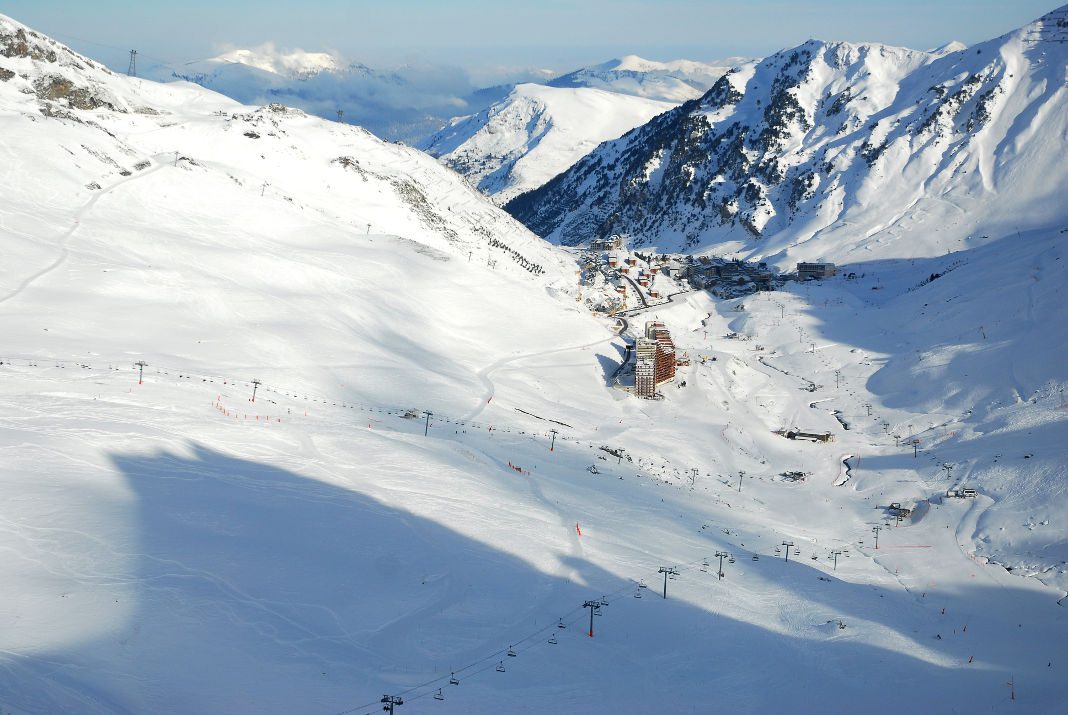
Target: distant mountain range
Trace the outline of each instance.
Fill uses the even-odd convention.
[[[560,244],[579,244],[616,233],[628,234],[633,245],[692,251],[717,250],[749,255],[839,256],[849,250],[906,255],[937,254],[984,240],[979,227],[1043,226],[1062,221],[1068,212],[1064,197],[1068,168],[1064,161],[1068,121],[1065,69],[1068,56],[1068,10],[1061,8],[1018,30],[967,49],[955,42],[937,51],[924,52],[876,44],[811,41],[726,73],[707,93],[600,147],[540,188],[514,198],[506,208],[538,234]]]

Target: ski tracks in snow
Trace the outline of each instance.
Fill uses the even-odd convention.
[[[555,354],[589,349],[612,341],[617,338],[617,334],[613,332],[611,336],[594,342],[578,346],[560,348],[539,352],[515,355],[501,359],[480,370],[477,374],[478,379],[482,382],[486,390],[485,394],[477,407],[463,418],[464,421],[469,421],[478,417],[496,394],[495,386],[490,377],[497,370],[511,363]]]
[[[93,194],[86,203],[75,212],[72,225],[59,237],[58,244],[61,253],[51,264],[37,271],[26,278],[12,291],[0,298],[0,305],[16,297],[38,280],[53,271],[65,262],[69,254],[68,241],[81,226],[81,220],[93,207],[100,198],[110,193],[124,184],[142,178],[163,168],[166,164],[161,160],[168,154],[158,154],[153,157],[155,165],[148,169],[127,177],[120,179],[109,186]]]

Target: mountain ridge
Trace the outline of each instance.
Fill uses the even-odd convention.
[[[840,235],[843,222],[856,224],[862,214],[866,232],[887,234],[925,194],[910,187],[939,185],[938,195],[967,202],[969,191],[992,193],[994,173],[1011,171],[993,161],[992,151],[1015,147],[1002,136],[990,147],[991,133],[1019,132],[1021,146],[1038,164],[1029,180],[1036,198],[1026,200],[1046,222],[1057,216],[1044,176],[1059,175],[1033,136],[1014,124],[1016,118],[1040,111],[1051,120],[1065,100],[1055,67],[1064,60],[1063,44],[1035,45],[1023,38],[1036,27],[1061,21],[1066,11],[1063,7],[1031,25],[970,48],[947,52],[926,52],[866,43],[810,41],[725,76],[705,95],[600,148],[539,189],[512,200],[506,208],[542,236],[568,245],[615,233],[629,233],[636,245],[656,245],[662,249],[707,250],[717,247],[743,255],[775,256],[806,243],[823,244],[828,255],[850,246],[811,240],[829,234]],[[975,215],[953,221],[961,227],[939,245],[945,250],[983,222]],[[1063,146],[1055,121],[1043,134]],[[895,206],[878,216],[870,197]],[[793,253],[814,257],[811,246]]]

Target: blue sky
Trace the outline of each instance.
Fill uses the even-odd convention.
[[[212,56],[222,48],[259,45],[269,41],[280,47],[338,51],[346,58],[381,67],[411,62],[448,63],[463,67],[477,76],[532,66],[566,70],[629,53],[661,60],[680,58],[708,60],[732,56],[762,56],[811,38],[874,41],[927,49],[955,39],[970,44],[1005,33],[1057,7],[1056,0],[814,0],[803,2],[763,0],[507,0],[304,0],[298,3],[275,0],[140,0],[0,0],[0,11],[113,66],[125,67],[125,48],[138,48],[142,60],[186,61]]]

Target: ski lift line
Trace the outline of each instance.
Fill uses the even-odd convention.
[[[537,640],[522,648],[518,646],[541,636],[547,631],[554,631],[565,618],[560,616],[557,623],[552,623],[517,641],[507,648],[498,650],[478,660],[451,672],[449,676],[440,676],[400,692],[399,695],[406,696],[409,701],[433,695],[436,691],[434,687],[439,682],[449,683],[458,673],[466,673],[465,678],[474,677],[491,669],[497,669],[500,662],[496,665],[492,664],[492,660],[499,659],[502,654],[523,653],[536,647],[545,645],[550,641]],[[611,602],[609,596],[615,596],[636,587],[637,581],[631,581],[626,585],[602,597],[602,602],[606,601]],[[584,620],[585,615],[576,615],[576,617],[567,622],[567,626],[573,626]],[[698,559],[687,564],[681,565],[677,568],[688,568],[702,561]],[[414,696],[408,694],[428,687],[424,693]],[[488,662],[489,664],[472,672],[471,669]],[[570,611],[567,615],[583,609],[577,608]]]
[[[68,41],[72,40],[76,42],[120,51],[125,54],[129,52],[129,48],[123,48],[75,36],[66,32],[49,30],[49,35],[56,38],[66,38],[62,44],[68,44]],[[139,49],[137,55],[169,65],[179,64],[178,62],[143,53]],[[98,62],[100,60],[93,60]]]
[[[451,672],[448,676],[440,676],[397,693],[410,701],[431,695],[446,684],[450,684],[457,674],[465,673],[465,680],[497,667],[491,661],[500,657],[512,650],[521,653],[548,642],[536,641],[522,648],[517,648],[516,645],[526,642],[537,636],[543,635],[547,630],[556,630],[558,623],[553,623],[518,641],[510,647],[496,651],[478,660]],[[573,626],[582,621],[584,617],[580,614],[568,622],[568,626]],[[367,706],[362,706],[338,713],[335,715],[348,715]],[[489,661],[489,665],[474,671],[468,672],[473,668]],[[424,688],[428,688],[424,693],[414,696],[409,694]],[[576,607],[572,612],[583,610]]]
[[[496,667],[491,665],[473,672],[468,672],[473,668],[499,657],[510,649],[500,649],[453,672],[453,676],[457,673],[467,673],[466,678],[484,672],[491,667]],[[525,651],[537,645],[542,645],[541,638],[546,632],[557,628],[557,623],[552,623],[515,642],[515,644],[523,644],[535,638],[540,640],[520,650]],[[411,687],[400,693],[403,695],[408,694],[438,683],[450,680],[452,676],[440,676],[420,684]],[[214,375],[207,376],[178,368],[157,365],[157,375],[160,369],[165,372],[169,370],[189,376],[217,378],[221,380],[230,379]],[[675,569],[681,572],[696,568],[698,564],[702,563],[709,557],[700,557],[690,562],[676,565]],[[34,363],[43,359],[47,362],[82,365],[86,363],[70,360],[58,360],[34,357],[36,358],[22,358]],[[614,597],[626,591],[631,591],[636,585],[640,587],[640,581],[632,580],[609,595]],[[337,715],[353,713],[365,707],[377,706],[377,700],[365,706],[361,706],[343,711]],[[286,391],[291,391],[295,393],[304,393],[292,388],[276,387],[266,389],[273,392]],[[314,395],[314,393],[306,393],[319,401],[325,402],[326,398]],[[573,625],[584,619],[583,615],[577,617],[569,623]],[[434,691],[428,690],[427,692],[410,699],[431,695]],[[392,408],[378,407],[373,409],[392,411],[400,408]],[[583,609],[576,608],[566,614],[568,616]],[[93,359],[99,359],[100,355],[94,355]],[[608,593],[602,599],[608,600]],[[10,360],[6,357],[1,359]],[[123,358],[128,359],[129,355]],[[361,409],[366,407],[361,405]]]
[[[321,402],[325,405],[330,398],[314,393],[309,393],[289,387],[279,386],[265,388],[266,391],[284,394],[295,399],[300,399],[300,394],[304,394],[304,399],[314,402]],[[196,377],[209,380],[217,379],[224,382],[232,379],[219,375],[196,373],[180,368],[156,364],[156,373],[171,371],[183,373],[190,377]],[[363,411],[377,411],[391,413],[402,411],[406,408],[358,403],[342,400],[342,406],[351,409],[358,408]],[[0,360],[10,361],[14,359],[23,360],[33,364],[42,359],[58,363],[82,365],[77,361],[65,360],[61,361],[47,358],[31,357],[0,357]],[[481,429],[486,426],[481,423],[470,422],[441,413],[438,415],[446,422],[453,422]],[[581,440],[574,440],[577,445],[595,446],[592,442]],[[126,355],[117,362],[121,363],[130,357]],[[331,405],[337,406],[335,401],[331,398]],[[236,383],[245,381],[237,380],[232,380]],[[94,358],[101,358],[97,354]],[[289,396],[289,392],[296,393]]]

